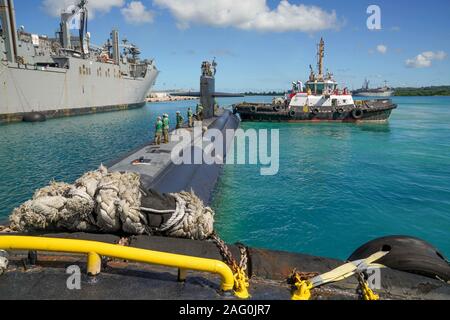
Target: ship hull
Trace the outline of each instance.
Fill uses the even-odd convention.
[[[392,112],[397,106],[390,102],[374,101],[372,102],[367,102],[363,105],[359,106],[352,105],[342,106],[338,108],[328,107],[321,107],[304,110],[300,108],[282,108],[268,104],[245,104],[235,105],[233,109],[235,114],[239,114],[242,121],[247,122],[359,122],[366,121],[375,122],[388,120]]]
[[[145,106],[145,101],[140,103],[128,104],[121,105],[101,106],[97,107],[75,108],[68,109],[48,110],[42,111],[38,113],[46,117],[44,119],[52,119],[73,116],[89,115],[92,114],[110,112],[128,110],[141,108]],[[31,114],[31,112],[22,112],[24,113],[6,114],[0,114],[0,124],[10,123],[23,121],[24,117],[28,114]]]
[[[144,77],[140,78],[134,78],[121,75],[120,66],[84,60],[70,57],[70,68],[66,69],[49,67],[45,68],[30,66],[16,65],[1,66],[0,73],[0,123],[21,121],[26,114],[36,112],[44,114],[48,118],[88,114],[136,108],[145,105],[145,99],[155,82],[159,71],[153,67],[149,67]]]
[[[389,97],[393,96],[394,92],[395,91],[387,91],[385,92],[361,92],[353,93],[353,96],[358,97]]]

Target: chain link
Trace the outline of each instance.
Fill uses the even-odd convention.
[[[240,263],[239,267],[240,267],[242,271],[247,272],[248,268],[248,252],[247,248],[243,245],[239,245],[240,255],[241,253],[240,259]]]
[[[233,257],[232,253],[229,248],[223,240],[215,233],[211,237],[211,238],[218,248],[223,259],[225,263],[231,267],[233,272],[236,273],[240,269],[245,272],[248,270],[248,252],[246,247],[242,245],[239,246],[240,254],[240,261],[239,265]]]
[[[379,300],[379,295],[375,294],[371,288],[370,288],[368,283],[367,280],[367,274],[364,272],[357,272],[356,274],[359,284],[359,288],[361,295],[364,300]]]

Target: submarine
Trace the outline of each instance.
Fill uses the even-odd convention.
[[[347,261],[303,254],[254,248],[241,243],[227,245],[214,230],[215,213],[209,206],[212,192],[221,172],[221,165],[174,165],[170,157],[176,142],[161,146],[150,143],[140,147],[92,172],[88,172],[72,184],[54,182],[36,191],[33,197],[12,212],[9,222],[0,227],[0,298],[7,300],[107,300],[112,299],[135,300],[149,299],[180,300],[378,300],[450,300],[450,265],[444,254],[432,245],[420,239],[398,235],[376,239],[349,251]],[[189,127],[193,142],[199,139],[211,129],[222,130],[239,128],[240,119],[229,110],[219,109],[211,102],[204,105],[209,115],[201,125],[207,129],[196,131]],[[203,70],[201,81],[214,82],[216,78]],[[68,276],[81,272],[80,282],[68,282]],[[183,151],[195,148],[195,144],[188,144]],[[173,139],[179,134],[176,129],[172,134]],[[226,157],[227,147],[221,156]]]

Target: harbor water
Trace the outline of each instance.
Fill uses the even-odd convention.
[[[450,97],[395,97],[399,106],[387,124],[332,124],[243,123],[243,129],[280,129],[280,171],[276,176],[260,176],[260,167],[249,165],[226,166],[214,194],[213,206],[216,211],[216,229],[227,242],[239,241],[251,246],[307,253],[345,259],[360,245],[376,237],[387,235],[408,235],[420,237],[432,243],[450,257]],[[152,139],[155,118],[162,113],[170,113],[174,125],[176,111],[186,112],[188,106],[194,107],[195,101],[149,104],[143,109],[51,120],[44,123],[27,124],[23,123],[0,126],[0,220],[7,218],[13,208],[30,198],[35,190],[52,180],[72,182],[86,171],[97,168],[100,163],[109,161]],[[218,99],[221,105],[241,102],[242,98]],[[246,97],[247,102],[270,101],[271,97]]]

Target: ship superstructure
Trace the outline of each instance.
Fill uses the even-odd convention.
[[[369,80],[365,79],[363,86],[359,89],[352,92],[354,96],[365,97],[389,97],[394,95],[394,89],[393,89],[388,86],[386,81],[385,80],[385,85],[383,87],[373,88],[371,90]]]
[[[309,78],[305,85],[305,90],[300,82],[297,83],[301,85],[294,86],[288,100],[290,107],[303,107],[308,106],[309,108],[318,107],[334,107],[352,105],[354,104],[353,98],[346,88],[342,90],[338,90],[338,82],[334,79],[333,74],[328,71],[324,72],[324,67],[325,43],[323,39],[321,39],[317,51],[317,74],[311,65]]]
[[[21,121],[28,113],[39,113],[48,118],[117,110],[144,106],[147,95],[154,84],[159,72],[153,60],[140,60],[140,49],[126,40],[120,41],[118,30],[113,30],[109,39],[103,46],[97,46],[91,43],[91,34],[87,31],[88,21],[87,1],[82,0],[62,13],[60,26],[54,37],[45,36],[29,33],[22,26],[19,30],[16,25],[14,5],[13,0],[0,0],[1,35],[0,42],[0,85],[1,89],[0,102],[0,122]],[[77,35],[72,35],[72,28],[79,31]]]

